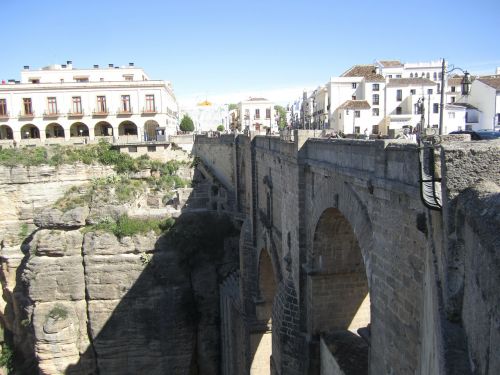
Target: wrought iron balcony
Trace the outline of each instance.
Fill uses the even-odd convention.
[[[99,108],[94,110],[92,114],[94,116],[107,116],[109,113],[109,111],[107,107],[105,108]]]
[[[132,107],[126,108],[121,107],[117,109],[116,113],[117,115],[126,116],[131,115],[133,114],[133,110]]]
[[[145,107],[142,109],[142,113],[145,114],[155,114],[157,113],[157,109],[156,107],[150,108],[152,107]]]
[[[35,116],[35,112],[33,111],[28,112],[22,111],[19,114],[19,118],[34,118]]]
[[[43,117],[48,118],[56,118],[60,116],[60,112],[57,110],[55,111],[47,110],[43,112]]]
[[[76,111],[70,109],[69,111],[68,109],[67,116],[70,117],[83,117],[84,115],[84,110]]]

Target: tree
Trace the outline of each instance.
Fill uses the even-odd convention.
[[[222,125],[218,125],[217,127],[217,131],[221,132],[224,131],[224,125],[220,124]]]
[[[278,127],[281,129],[285,128],[287,125],[287,120],[286,109],[283,107],[279,105],[275,105],[274,109],[278,112],[279,119],[278,120]]]
[[[185,114],[181,121],[180,126],[180,130],[186,132],[190,132],[194,131],[194,125],[193,121],[189,116]]]
[[[228,109],[230,111],[238,108],[238,105],[234,103],[230,103],[232,104],[229,104]]]

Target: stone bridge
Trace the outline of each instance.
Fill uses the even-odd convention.
[[[422,201],[418,144],[392,140],[336,140],[316,139],[312,131],[295,131],[294,136],[285,140],[278,137],[246,136],[196,137],[193,151],[200,160],[200,169],[213,183],[214,206],[229,211],[241,224],[239,270],[220,285],[223,374],[422,374],[500,374],[500,290],[500,143],[443,139],[441,144],[426,152],[433,154],[436,179],[441,178],[442,210],[430,210]],[[222,205],[221,196],[231,205]]]

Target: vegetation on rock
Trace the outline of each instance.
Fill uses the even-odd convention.
[[[190,132],[194,131],[194,125],[193,121],[189,116],[185,114],[180,123],[179,127],[181,131]]]
[[[161,219],[145,219],[128,217],[128,215],[122,215],[117,221],[109,220],[105,220],[95,225],[84,227],[83,232],[104,231],[114,234],[117,238],[122,238],[139,234],[145,234],[153,230],[158,235],[165,232],[168,232],[175,222],[173,218]]]

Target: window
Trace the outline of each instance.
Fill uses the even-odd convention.
[[[451,92],[456,92],[456,87],[455,86],[451,86]]]
[[[352,95],[352,100],[356,100],[357,96],[356,98],[356,95]]]
[[[249,109],[245,109],[245,119],[249,119],[250,115],[250,113]]]
[[[390,78],[394,77],[391,75],[386,76],[389,78]]]
[[[373,106],[374,105],[379,105],[379,95],[377,94],[373,94],[372,99]]]
[[[352,88],[355,89],[357,88],[357,83],[352,83]]]
[[[428,95],[432,95],[433,93],[433,89],[428,89],[427,92]]]
[[[379,108],[372,108],[372,116],[379,116]]]
[[[403,75],[400,74],[396,75],[396,78],[402,78],[402,76]]]
[[[437,74],[435,71],[433,74],[433,79],[436,80],[437,80]]]
[[[255,119],[260,119],[260,109],[255,109]]]
[[[439,104],[437,103],[433,103],[433,113],[437,114],[438,112],[439,114]]]
[[[54,97],[48,97],[47,100],[47,110],[48,114],[57,114],[57,105],[56,98]]]
[[[137,151],[137,146],[128,146],[128,151],[131,153],[136,153]]]
[[[29,115],[33,114],[32,103],[32,102],[31,98],[23,98],[23,107],[24,113],[25,115]]]
[[[456,98],[453,96],[449,99],[451,99],[451,103],[455,103]]]
[[[77,97],[72,97],[72,113],[78,114],[82,114],[83,113],[82,110],[81,97],[79,96],[75,96]]]
[[[133,75],[124,75],[124,80],[127,81],[133,81]]]
[[[430,74],[428,71],[426,74],[426,78],[429,79],[430,79]]]
[[[102,113],[107,113],[106,101],[106,97],[104,96],[97,96],[97,112]]]
[[[455,112],[449,112],[448,115],[449,118],[451,119],[455,119]]]
[[[397,107],[396,109],[396,113],[397,115],[401,115],[402,113],[402,108],[401,107]]]
[[[0,99],[0,116],[6,116],[7,114],[7,106],[6,99]]]
[[[40,82],[40,80],[38,79],[30,79],[29,81],[33,84],[39,84]]]
[[[266,119],[270,119],[271,117],[271,110],[272,109],[268,108],[266,110]]]
[[[355,110],[354,112],[354,116],[358,118],[360,117],[360,111],[359,110]]]
[[[130,95],[122,95],[121,98],[121,112],[131,113],[130,99]]]
[[[147,146],[147,151],[150,152],[156,152],[156,146]]]
[[[472,125],[468,125],[466,124],[465,126],[465,130],[468,130],[472,131]]]
[[[413,78],[413,73],[410,73],[410,78]]]
[[[410,92],[411,95],[415,95],[416,93],[416,89],[411,89]]]
[[[155,101],[154,95],[153,94],[149,94],[145,96],[146,103],[146,107],[145,111],[148,112],[156,112]]]
[[[422,114],[422,107],[419,103],[415,103],[417,104],[414,104],[414,114]]]
[[[79,83],[82,83],[89,82],[89,81],[88,77],[83,77],[79,78],[75,78],[75,81]]]
[[[373,125],[372,128],[372,134],[378,134],[379,132],[379,125]]]
[[[379,84],[372,84],[372,90],[375,91],[379,91]]]
[[[500,113],[498,113],[496,114],[497,120],[497,125],[500,125]]]
[[[396,100],[398,101],[402,101],[402,90],[400,89],[399,88],[396,92]]]
[[[354,129],[355,134],[359,134],[360,132],[360,127],[358,126],[357,125]]]

